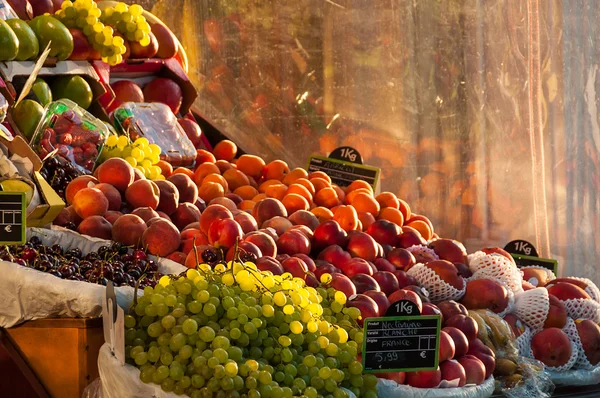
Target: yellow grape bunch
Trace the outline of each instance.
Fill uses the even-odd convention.
[[[140,170],[145,177],[152,180],[161,180],[165,178],[160,167],[156,165],[160,160],[161,148],[155,144],[151,144],[146,138],[142,137],[138,138],[132,143],[127,136],[120,136],[110,135],[107,139],[101,155],[101,161],[117,157],[126,160],[131,166]]]
[[[81,29],[93,47],[95,51],[99,51],[103,61],[113,66],[121,63],[127,50],[124,37],[130,41],[137,41],[143,46],[147,46],[150,42],[150,26],[142,14],[144,10],[141,6],[136,4],[129,6],[121,2],[115,6],[100,10],[94,0],[65,0],[62,4],[60,9],[55,14],[67,28],[76,28]]]

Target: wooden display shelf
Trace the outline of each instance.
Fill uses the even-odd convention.
[[[17,389],[11,390],[11,383],[4,378],[9,376],[4,371],[8,362],[8,357],[13,360],[13,365],[21,361],[30,369],[31,373],[27,375],[27,369],[20,372],[29,382],[39,397],[48,396],[60,398],[80,398],[86,386],[99,376],[97,363],[99,350],[104,342],[102,323],[102,318],[54,318],[29,321],[15,327],[2,330],[4,336],[0,340],[0,344],[8,354],[3,357],[0,351],[0,384],[3,388],[0,392],[0,396],[21,397],[28,397],[35,396],[28,394],[22,395]],[[45,389],[46,395],[39,391],[36,381]],[[38,380],[32,380],[31,374],[35,376]],[[11,354],[11,345],[15,348]]]

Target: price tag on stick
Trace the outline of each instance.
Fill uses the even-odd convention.
[[[509,252],[515,261],[518,268],[534,266],[551,270],[558,277],[558,264],[557,260],[538,257],[538,253],[534,245],[524,240],[513,240],[506,245],[504,249]]]

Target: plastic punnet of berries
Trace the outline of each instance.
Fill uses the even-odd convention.
[[[125,320],[126,357],[128,362],[140,368],[140,378],[145,383],[156,383],[165,391],[194,397],[231,396],[264,397],[320,396],[349,397],[351,392],[356,396],[377,398],[377,378],[373,375],[364,375],[360,357],[364,334],[356,321],[361,317],[358,308],[345,308],[346,295],[331,288],[308,287],[303,280],[288,273],[278,276],[266,271],[260,271],[254,263],[241,261],[239,250],[233,261],[216,263],[213,268],[205,262],[177,277],[164,276],[154,288],[146,286],[143,296],[135,302]]]

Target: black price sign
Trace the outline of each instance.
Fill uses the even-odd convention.
[[[25,243],[26,237],[26,230],[25,226],[26,214],[26,204],[25,193],[21,192],[0,192],[0,244],[6,245],[15,244],[21,244]]]
[[[339,147],[334,150],[329,154],[329,158],[336,159],[344,161],[348,161],[352,163],[359,164],[363,164],[362,156],[360,154],[357,150],[351,147],[347,146],[342,146],[344,147]]]
[[[389,306],[385,314],[386,317],[401,316],[414,316],[421,315],[418,306],[413,302],[409,300],[400,300],[395,302]]]
[[[534,245],[524,240],[513,240],[507,244],[504,248],[507,252],[512,253],[528,256],[538,257],[538,253]]]
[[[528,256],[517,254],[511,253],[512,258],[513,257],[518,268],[534,266],[551,270],[558,277],[558,264],[557,260],[551,259],[539,258],[541,257]]]
[[[381,169],[373,167],[336,159],[318,156],[313,156],[309,158],[308,172],[321,171],[327,174],[331,179],[333,183],[341,187],[349,186],[354,180],[363,180],[369,183],[375,191]]]
[[[364,320],[364,335],[362,356],[364,372],[369,373],[434,370],[438,368],[439,335],[441,326],[441,318],[437,316],[397,316],[399,317],[369,318]]]

